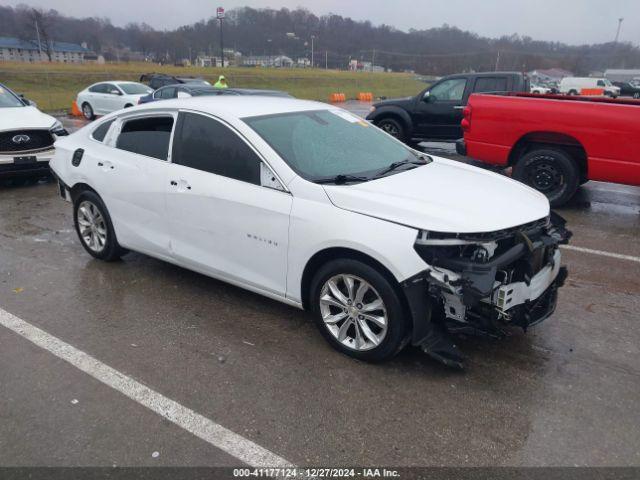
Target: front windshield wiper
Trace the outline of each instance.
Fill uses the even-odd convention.
[[[410,158],[400,161],[394,162],[380,171],[375,178],[378,178],[383,176],[394,171],[403,166],[408,165],[420,166],[425,165],[429,163],[424,157],[418,157],[414,159]]]
[[[313,183],[322,184],[328,184],[343,185],[349,183],[366,182],[372,178],[366,177],[350,175],[340,174],[333,177],[317,179]]]

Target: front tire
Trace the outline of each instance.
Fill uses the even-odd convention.
[[[404,309],[394,286],[378,271],[365,263],[350,259],[338,259],[325,264],[316,274],[311,285],[311,304],[315,322],[325,339],[337,350],[352,357],[365,361],[378,362],[392,358],[401,350],[408,332]]]
[[[387,133],[401,141],[406,141],[406,134],[405,129],[401,122],[393,118],[384,118],[375,123],[378,127]]]
[[[107,262],[118,260],[126,251],[118,243],[108,210],[98,195],[92,191],[87,191],[80,194],[74,202],[74,220],[75,228],[81,243],[85,250],[93,257]]]
[[[557,207],[565,204],[575,193],[578,187],[580,176],[579,170],[575,162],[568,154],[561,150],[549,148],[539,148],[529,152],[518,160],[513,171],[513,178],[526,184],[546,195],[552,207]]]
[[[87,102],[86,102],[82,104],[82,113],[85,119],[91,121],[95,119],[95,114],[93,109],[91,105]]]

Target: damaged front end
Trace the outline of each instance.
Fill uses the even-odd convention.
[[[463,358],[447,333],[461,333],[490,336],[496,338],[504,336],[506,327],[515,326],[525,330],[549,317],[555,310],[558,289],[563,285],[567,275],[567,269],[561,266],[559,244],[567,244],[572,235],[565,227],[565,220],[553,212],[549,217],[531,223],[500,231],[485,233],[456,234],[421,231],[415,243],[415,250],[430,268],[403,283],[403,287],[409,303],[414,325],[412,344],[421,346],[426,353],[450,366],[462,367]]]

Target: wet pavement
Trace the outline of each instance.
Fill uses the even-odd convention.
[[[138,254],[129,254],[120,262],[108,264],[91,259],[82,249],[73,229],[70,205],[57,198],[54,184],[42,182],[32,186],[0,186],[0,307],[68,343],[143,384],[281,456],[299,465],[485,466],[490,465],[640,465],[640,262],[565,249],[563,256],[570,273],[554,316],[525,334],[519,333],[501,341],[462,338],[459,344],[470,360],[464,373],[445,369],[411,347],[390,362],[377,366],[355,361],[333,351],[320,336],[306,313],[178,267]],[[237,461],[0,325],[0,465],[234,465]],[[640,188],[590,182],[582,187],[576,200],[559,212],[568,219],[575,246],[640,258]],[[449,144],[425,144],[426,152],[457,158]]]

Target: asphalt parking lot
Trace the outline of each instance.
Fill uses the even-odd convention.
[[[33,186],[0,186],[0,319],[8,323],[6,311],[22,320],[14,330],[0,326],[0,465],[99,466],[232,466],[264,452],[298,465],[447,466],[640,466],[640,188],[591,182],[583,186],[573,203],[560,211],[575,236],[563,255],[570,274],[555,315],[530,331],[499,341],[464,338],[458,343],[469,358],[466,372],[449,371],[415,349],[408,349],[392,361],[381,365],[364,364],[336,353],[320,336],[306,313],[203,276],[139,254],[130,254],[120,262],[108,264],[93,260],[81,247],[74,231],[70,206],[58,198],[53,183],[41,182]],[[196,435],[218,426],[233,432],[230,449],[220,449],[219,436]],[[425,152],[461,159],[448,144],[424,144]],[[68,128],[77,128],[83,121],[65,119]],[[349,104],[351,111],[363,113],[365,105]],[[244,458],[226,452],[250,452]],[[61,360],[66,354],[75,364]]]

